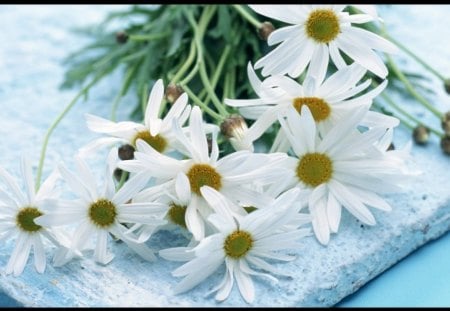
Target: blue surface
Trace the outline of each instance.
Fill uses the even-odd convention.
[[[0,130],[0,138],[8,128],[9,137],[20,131],[21,137],[13,151],[8,144],[9,151],[2,154],[2,164],[13,170],[17,169],[16,157],[21,149],[37,156],[45,130],[60,110],[62,103],[68,102],[75,92],[60,92],[57,88],[63,73],[60,61],[69,51],[77,49],[82,44],[73,36],[68,36],[65,28],[60,27],[65,23],[72,25],[84,25],[100,19],[105,7],[89,9],[91,16],[80,6],[63,10],[57,6],[42,6],[39,11],[25,6],[21,9],[14,7],[0,8],[4,13],[0,22],[3,29],[12,29],[10,25],[22,25],[15,30],[21,35],[4,31],[0,36],[6,44],[0,45],[0,65],[4,64],[0,79],[0,94],[4,95],[0,113],[13,117],[3,118]],[[450,278],[450,234],[421,248],[343,301],[337,306],[449,306]],[[54,298],[50,303],[57,301],[60,305],[79,305],[71,298],[60,293],[68,293],[69,286],[73,286],[73,291],[79,290],[80,284],[93,284],[97,282],[110,282],[110,291],[104,292],[102,288],[95,288],[96,292],[112,301],[117,293],[121,293],[119,300],[124,303],[132,296],[123,296],[121,290],[128,288],[138,297],[148,294],[142,290],[151,287],[147,277],[156,276],[160,281],[157,287],[163,292],[174,284],[175,280],[169,277],[169,271],[178,265],[160,261],[155,265],[147,266],[125,251],[108,268],[94,266],[91,261],[75,262],[62,269],[49,268],[46,274],[37,276],[30,263],[25,274],[20,278],[2,280],[18,289],[24,284],[30,284],[30,288],[41,290],[43,296]],[[427,59],[437,68],[450,74],[450,63],[446,57],[450,48],[450,41],[441,39],[450,37],[450,28],[443,25],[436,32],[436,22],[448,23],[450,6],[391,6],[380,12],[393,36],[408,45],[421,56]],[[85,128],[73,132],[73,124],[82,120],[82,113],[88,112],[107,117],[110,109],[102,102],[110,102],[114,96],[108,86],[97,88],[104,93],[93,93],[89,104],[79,104],[60,126],[50,142],[48,164],[56,162],[61,159],[69,160],[76,146],[80,146],[91,138]],[[293,286],[292,282],[283,281],[279,287],[257,283],[259,294],[264,299],[271,294],[279,300],[268,299],[273,306],[281,305],[289,300],[283,297],[288,286]],[[156,290],[154,296],[147,298],[154,303],[167,306],[175,305],[178,300],[163,296]],[[18,306],[16,301],[0,293],[0,307]],[[202,289],[176,299],[197,299],[206,290],[205,285]],[[129,271],[120,265],[126,261],[134,270],[132,283],[126,283]],[[75,278],[80,275],[85,283],[64,283],[66,275]],[[228,305],[239,306],[241,300],[235,292]],[[344,228],[339,237],[356,232],[354,224],[349,222],[353,231]],[[437,157],[439,150],[435,142],[427,149]],[[428,82],[436,89],[442,86],[431,76]],[[379,213],[380,225],[389,223],[386,215]],[[334,274],[330,274],[326,286],[333,287]],[[35,114],[44,103],[46,108],[45,115]],[[74,146],[59,147],[66,141],[77,142]],[[304,268],[304,274],[309,275],[302,261],[297,268]],[[449,97],[440,95],[444,103],[449,103]],[[334,247],[340,250],[339,241],[336,236]],[[27,132],[17,120],[27,123]],[[82,297],[89,301],[98,301],[87,295]],[[414,71],[423,71],[421,67],[412,67]],[[115,250],[118,254],[124,249],[119,246]],[[44,168],[47,174],[52,165],[48,165]],[[373,230],[367,229],[367,233],[376,236]],[[294,289],[290,289],[292,297],[297,293]],[[345,257],[358,255],[346,252]],[[88,275],[86,270],[95,271]],[[354,270],[347,271],[354,276]],[[27,108],[28,114],[21,113]],[[24,294],[24,299],[32,296]],[[44,20],[43,16],[53,17]],[[123,110],[121,116],[127,116]],[[299,277],[299,283],[305,283]],[[336,267],[334,260],[331,267]],[[84,269],[79,271],[79,264]],[[40,306],[44,305],[40,299]]]
[[[367,284],[354,294],[349,296],[335,306],[340,307],[446,307],[450,307],[450,232],[442,237],[425,245]]]

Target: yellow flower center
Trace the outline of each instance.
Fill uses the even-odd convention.
[[[167,141],[160,135],[152,136],[149,131],[142,131],[137,133],[133,140],[133,145],[136,146],[136,142],[139,138],[143,140],[151,146],[157,151],[161,153],[166,149],[167,145]]]
[[[311,112],[314,119],[317,122],[323,121],[329,117],[331,111],[330,107],[327,102],[320,98],[314,97],[298,97],[293,99],[293,106],[300,114],[303,105],[307,106]]]
[[[184,228],[187,228],[185,220],[186,206],[177,205],[173,203],[172,203],[168,212],[168,216],[171,221],[176,224]]]
[[[315,187],[330,180],[332,176],[333,171],[332,162],[328,156],[324,154],[318,153],[308,153],[301,158],[297,167],[297,175],[298,179],[307,185]]]
[[[115,205],[110,201],[106,199],[100,199],[90,205],[89,210],[89,216],[92,222],[99,227],[104,228],[108,227],[113,224],[116,218],[117,214]]]
[[[34,219],[44,214],[37,208],[33,207],[23,207],[19,212],[16,217],[16,222],[19,228],[20,228],[24,231],[29,232],[35,232],[39,231],[42,227],[39,225],[35,224]]]
[[[253,244],[253,239],[250,233],[243,231],[237,230],[226,237],[224,244],[224,248],[226,255],[232,258],[237,259],[243,256],[252,248]]]
[[[319,43],[328,43],[336,38],[340,31],[339,19],[335,12],[329,9],[318,9],[311,12],[306,22],[306,32],[308,36],[314,40]]]
[[[187,174],[190,183],[191,191],[197,193],[195,194],[201,195],[200,188],[205,185],[209,186],[217,190],[221,189],[222,183],[221,181],[222,177],[214,168],[207,164],[194,164],[190,169]]]

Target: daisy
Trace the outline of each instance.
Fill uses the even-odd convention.
[[[103,137],[95,140],[79,150],[79,155],[84,156],[90,154],[99,147],[112,145],[118,143],[127,144],[135,147],[137,139],[141,139],[145,141],[158,151],[166,153],[173,150],[174,137],[171,131],[172,120],[176,118],[182,125],[187,121],[190,111],[190,105],[187,104],[188,100],[187,94],[185,92],[177,99],[164,118],[159,118],[160,110],[164,95],[164,88],[162,79],[158,79],[154,85],[149,96],[148,102],[145,114],[144,124],[126,121],[116,123],[90,114],[85,115],[88,127],[91,131],[99,133],[107,134],[111,137]]]
[[[373,128],[361,133],[357,131],[356,127],[366,112],[366,107],[359,108],[347,116],[323,137],[317,136],[317,128],[312,114],[307,106],[303,106],[301,116],[292,108],[287,112],[287,120],[280,116],[280,123],[291,145],[296,157],[291,157],[285,163],[290,172],[291,186],[286,188],[298,187],[309,190],[308,201],[309,210],[312,216],[312,223],[315,234],[320,243],[326,245],[329,241],[330,232],[337,233],[340,221],[342,206],[363,223],[369,225],[375,225],[376,221],[368,207],[369,206],[385,211],[391,211],[391,206],[377,194],[393,192],[401,189],[398,185],[405,181],[405,164],[404,157],[380,150],[380,146],[377,142],[383,138],[386,133],[386,128]]]
[[[107,247],[109,232],[124,241],[128,246],[145,259],[150,260],[156,259],[153,252],[143,244],[139,243],[135,238],[125,234],[128,229],[121,223],[142,223],[152,225],[160,225],[165,223],[161,214],[165,208],[159,203],[127,203],[132,197],[146,185],[147,179],[143,174],[138,174],[130,179],[116,192],[112,174],[117,153],[117,149],[112,149],[109,155],[106,171],[106,181],[102,190],[98,191],[93,174],[82,159],[77,157],[75,162],[79,176],[72,173],[63,166],[59,165],[59,170],[62,176],[75,193],[80,197],[78,200],[68,201],[57,210],[39,217],[35,220],[37,224],[58,226],[79,223],[72,238],[70,249],[55,265],[61,266],[71,260],[76,252],[85,249],[92,235],[96,237],[96,244],[94,252],[95,261],[105,265],[111,261],[114,256],[108,252]]]
[[[263,15],[292,25],[283,27],[271,33],[267,40],[269,45],[281,44],[255,63],[255,69],[263,68],[262,72],[263,76],[288,74],[295,78],[300,76],[308,64],[310,74],[320,80],[326,75],[330,56],[332,61],[337,68],[345,67],[346,63],[341,54],[342,51],[354,61],[381,78],[386,78],[388,71],[382,60],[373,50],[389,53],[395,53],[399,50],[394,44],[375,34],[360,27],[355,27],[351,24],[363,24],[374,20],[373,7],[363,7],[362,9],[370,14],[350,14],[342,11],[347,5],[249,5],[253,10]]]
[[[174,120],[174,132],[181,146],[183,146],[182,153],[189,155],[187,159],[180,160],[163,155],[142,140],[137,140],[137,150],[135,154],[135,160],[120,161],[117,167],[130,172],[147,172],[149,178],[153,177],[158,180],[157,184],[166,183],[167,187],[173,187],[176,178],[180,172],[179,182],[179,195],[186,198],[191,197],[186,209],[185,220],[187,228],[193,235],[196,240],[201,240],[205,235],[204,219],[212,212],[202,197],[200,190],[202,186],[207,185],[219,191],[227,197],[234,201],[245,200],[256,203],[267,200],[266,196],[257,192],[246,186],[256,181],[265,184],[276,182],[278,178],[282,178],[283,171],[278,168],[277,164],[287,156],[281,153],[269,155],[263,154],[254,154],[247,151],[241,151],[230,154],[220,159],[217,141],[217,132],[213,132],[210,153],[208,147],[205,129],[199,107],[194,107],[190,116],[189,129],[189,138],[183,133],[178,123]]]
[[[183,234],[188,233],[185,219],[186,209],[190,202],[191,194],[183,190],[183,177],[181,173],[179,173],[175,180],[174,186],[170,187],[168,183],[149,187],[135,195],[132,201],[133,203],[156,202],[162,203],[165,208],[164,219],[168,222],[163,225],[148,225],[137,223],[128,230],[131,232],[135,232],[139,236],[138,241],[147,241],[154,232],[161,230],[175,230],[175,228],[181,228]],[[186,238],[190,238],[187,234]]]
[[[208,203],[216,211],[207,219],[215,227],[216,232],[204,239],[196,246],[189,250],[185,248],[180,248],[161,250],[159,254],[167,260],[189,261],[172,272],[172,276],[185,278],[173,289],[176,294],[188,291],[206,279],[225,263],[226,270],[223,280],[210,293],[217,292],[215,297],[219,302],[227,299],[233,287],[235,279],[242,296],[247,303],[253,303],[255,295],[252,275],[264,277],[277,283],[277,279],[270,274],[254,270],[254,268],[274,274],[285,275],[267,262],[266,259],[274,259],[288,262],[296,257],[277,252],[288,249],[298,248],[299,244],[298,240],[310,234],[310,229],[298,229],[287,231],[281,229],[299,211],[291,205],[296,201],[299,193],[298,189],[292,189],[284,193],[269,207],[242,216],[229,212],[236,208],[229,207],[233,204],[217,191],[210,187],[202,186],[201,191]]]
[[[316,79],[309,75],[306,76],[303,85],[286,76],[272,76],[261,82],[249,62],[247,70],[249,79],[255,92],[259,98],[238,100],[224,99],[227,105],[239,108],[239,112],[246,118],[256,120],[246,132],[241,135],[242,145],[250,144],[257,139],[271,126],[276,122],[279,113],[284,115],[289,107],[294,107],[300,114],[302,106],[307,106],[312,113],[318,129],[321,134],[325,134],[328,130],[338,123],[344,115],[362,105],[371,106],[373,99],[384,90],[387,84],[386,80],[374,89],[364,94],[360,94],[367,89],[371,83],[371,78],[358,85],[366,70],[355,63],[339,70],[324,81]],[[376,126],[390,128],[399,125],[398,119],[374,111],[368,111],[359,125],[370,127]],[[282,131],[279,131],[271,151],[286,151],[287,141]]]
[[[0,241],[4,241],[16,236],[16,244],[6,268],[6,274],[12,273],[16,276],[20,275],[23,271],[26,264],[32,248],[34,255],[34,263],[36,271],[40,273],[44,273],[46,266],[46,257],[43,238],[45,238],[51,242],[56,246],[68,245],[69,242],[63,234],[49,227],[36,224],[34,221],[36,217],[47,214],[52,201],[56,201],[56,194],[55,187],[58,175],[56,170],[49,176],[41,186],[37,192],[33,186],[31,166],[26,157],[22,157],[21,162],[21,170],[22,176],[25,182],[25,195],[20,189],[19,185],[9,173],[4,169],[0,167],[0,176],[6,183],[11,193],[0,190],[0,207],[2,211],[0,218]]]

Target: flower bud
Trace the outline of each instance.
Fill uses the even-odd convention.
[[[450,111],[448,111],[443,117],[441,122],[441,126],[444,131],[446,136],[450,136]]]
[[[128,144],[126,144],[121,146],[120,146],[118,150],[118,155],[121,160],[130,160],[134,158],[134,151],[135,151],[134,147]]]
[[[265,41],[267,41],[267,40],[269,36],[275,29],[272,23],[266,21],[264,22],[263,22],[261,26],[258,30],[258,34],[260,38],[261,39]]]
[[[220,129],[222,134],[230,140],[230,142],[235,150],[248,150],[253,151],[253,147],[252,142],[247,142],[245,138],[248,130],[248,127],[243,117],[239,115],[235,114],[231,115],[220,124]]]
[[[120,31],[116,33],[116,42],[119,44],[125,44],[128,40],[129,36],[124,31]]]
[[[450,136],[444,136],[441,140],[440,144],[442,151],[446,154],[450,155]]]
[[[430,130],[426,127],[422,125],[418,125],[413,131],[413,138],[416,143],[420,145],[424,145],[428,142],[429,138]]]
[[[165,96],[169,103],[174,103],[184,91],[183,90],[179,85],[169,84],[166,89]]]

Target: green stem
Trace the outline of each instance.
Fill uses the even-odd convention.
[[[214,105],[220,114],[220,115],[227,116],[228,112],[217,97],[210,83],[209,77],[206,72],[205,64],[203,58],[203,53],[202,40],[204,32],[216,8],[214,7],[208,11],[208,6],[204,11],[199,23],[199,25],[197,25],[190,11],[185,11],[187,18],[189,22],[193,28],[194,32],[194,39],[197,46],[197,61],[199,68],[200,77],[205,88],[211,98]]]
[[[196,53],[196,45],[194,41],[191,42],[190,51],[188,57],[180,69],[171,80],[171,83],[175,85],[185,73],[192,64],[192,63],[194,60]]]
[[[229,91],[230,85],[230,72],[227,72],[226,76],[225,74],[224,82],[223,93],[222,100],[225,101],[225,98],[231,98],[229,93],[231,92]]]
[[[262,23],[260,22],[247,11],[241,6],[243,5],[232,5],[233,8],[245,19],[250,23],[253,24],[258,30],[262,25]]]
[[[401,81],[402,81],[405,86],[405,87],[413,97],[417,99],[421,104],[429,110],[440,119],[442,119],[443,115],[443,114],[434,107],[424,98],[419,94],[417,92],[414,88],[413,86],[407,78],[403,73],[397,66],[389,55],[385,54],[387,58],[389,64],[396,75],[399,79]]]
[[[409,113],[394,102],[389,96],[385,94],[386,93],[382,91],[381,96],[388,104],[408,118],[415,122],[418,125],[422,125],[428,128],[432,132],[439,137],[443,138],[443,134],[438,131],[437,130],[426,125],[418,119]],[[398,115],[394,116],[400,120],[402,120]],[[404,119],[403,123],[407,123]],[[411,129],[415,129],[412,125]]]
[[[129,172],[123,171],[121,173],[121,177],[118,184],[116,188],[116,192],[117,191],[123,186],[126,181],[129,174]]]
[[[192,79],[197,73],[199,69],[198,63],[196,63],[194,67],[191,71],[184,79],[179,82],[179,84],[185,84],[189,83]]]
[[[171,34],[168,31],[167,32],[159,33],[144,35],[138,35],[140,34],[134,35],[129,35],[129,40],[136,41],[148,41],[163,38]]]
[[[444,82],[446,81],[445,77],[420,58],[405,46],[396,40],[386,33],[384,33],[383,36],[395,44],[401,49],[409,55],[419,63],[426,69],[429,71]]]
[[[35,187],[37,192],[39,189],[42,176],[42,172],[46,153],[47,146],[51,135],[57,126],[64,117],[81,97],[86,94],[89,89],[103,77],[103,72],[94,79],[79,92],[65,108],[57,117],[51,125],[47,131],[44,139],[40,155],[40,158],[37,170]]]
[[[212,88],[215,89],[222,73],[223,68],[226,60],[231,50],[231,46],[227,44],[219,60],[219,62],[214,73],[211,84],[212,84]],[[208,104],[211,98],[208,93],[208,95],[205,100],[205,104]]]
[[[225,118],[204,104],[190,89],[187,85],[181,85],[181,86],[188,95],[190,99],[192,99],[194,102],[196,104],[205,112],[207,113],[217,121],[222,122]]]

